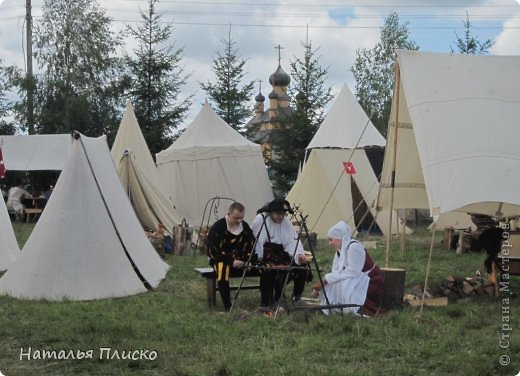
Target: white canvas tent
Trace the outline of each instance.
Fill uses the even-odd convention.
[[[0,198],[0,271],[4,271],[8,269],[20,253],[20,249],[15,236],[11,222],[4,200]]]
[[[104,137],[94,139],[81,136],[74,143],[66,163],[47,206],[18,258],[0,280],[0,293],[20,298],[59,300],[63,299],[86,300],[125,296],[146,291],[157,286],[167,273],[168,265],[162,261],[146,237],[121,186]]]
[[[344,84],[341,89],[328,113],[311,141],[306,149],[323,148],[332,148],[353,149],[371,145],[384,146],[386,142],[384,138],[370,121],[368,117],[348,87]]]
[[[61,170],[63,167],[72,144],[72,137],[68,134],[59,134],[55,135],[0,135],[0,147],[2,150],[3,159],[6,170],[13,171],[54,170]],[[12,226],[5,203],[2,202],[0,210],[0,271],[6,270],[14,261],[20,252],[18,244],[14,234]]]
[[[356,228],[354,212],[357,208],[353,201],[352,192],[352,180],[355,182],[370,212],[381,230],[386,233],[389,227],[389,214],[381,213],[376,217],[375,203],[379,187],[379,183],[363,146],[381,146],[385,144],[385,140],[370,121],[355,98],[346,85],[344,84],[333,105],[308,147],[310,154],[308,159],[287,197],[288,201],[298,206],[308,217],[308,227],[322,238],[326,237],[328,229],[340,220],[348,221],[352,228]],[[350,161],[357,172],[351,175],[345,173],[345,164]],[[391,232],[397,233],[397,214]]]
[[[9,171],[61,170],[65,163],[70,149],[72,145],[72,138],[70,134],[54,134],[52,135],[6,135],[0,136],[0,145],[2,149],[5,167]]]
[[[256,211],[267,202],[274,199],[264,163],[260,146],[244,138],[215,113],[207,101],[191,124],[177,140],[169,147],[156,155],[157,167],[161,177],[164,181],[168,191],[172,196],[178,198],[177,206],[179,210],[186,218],[190,225],[199,226],[202,220],[207,201],[215,196],[231,198],[244,204],[246,208],[246,220],[251,221]]]
[[[165,225],[167,232],[171,234],[174,226],[182,223],[182,216],[177,212],[171,198],[167,193],[156,167],[138,123],[130,101],[128,103],[111,150],[111,154],[118,174],[122,184],[142,225],[150,229],[155,229],[158,223]]]
[[[517,189],[520,184],[520,148],[518,144],[520,137],[520,56],[492,56],[428,53],[412,51],[398,51],[396,76],[391,115],[389,123],[386,153],[378,205],[382,207],[390,206],[393,189],[393,208],[429,208],[432,216],[453,211],[484,214],[497,217],[514,216],[520,214],[520,196]],[[392,187],[392,176],[395,170],[395,180]]]

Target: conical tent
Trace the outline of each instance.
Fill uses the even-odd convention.
[[[520,56],[482,56],[418,52],[400,50],[397,55],[398,64],[388,134],[385,162],[382,175],[379,206],[390,205],[392,195],[394,208],[429,208],[432,216],[454,211],[482,214],[499,217],[520,215],[520,201],[517,188],[520,183],[520,128],[517,123],[520,116]]]
[[[0,204],[0,271],[4,271],[10,267],[20,253],[19,246],[15,237],[13,229],[11,222],[4,200],[0,199],[1,203]]]
[[[201,110],[187,129],[168,149],[162,151],[156,155],[158,170],[170,194],[178,199],[177,206],[191,225],[196,226],[200,225],[207,202],[213,197],[226,197],[243,203],[246,208],[246,220],[251,221],[256,211],[273,198],[272,191],[264,163],[260,145],[253,143],[243,137],[214,112],[206,102]]]
[[[161,260],[146,237],[119,181],[104,137],[94,139],[78,135],[78,140],[74,142],[66,163],[44,212],[35,227],[19,257],[0,280],[0,293],[20,298],[59,300],[63,299],[80,300],[89,300],[124,296],[144,292],[157,286],[165,276],[169,266]]]
[[[124,115],[111,150],[111,154],[118,174],[122,184],[142,225],[150,229],[155,229],[158,223],[162,223],[166,228],[166,232],[172,233],[174,225],[182,223],[182,217],[176,210],[171,198],[167,193],[141,131],[130,101],[128,101]]]
[[[328,113],[311,141],[306,149],[323,148],[332,148],[353,149],[371,145],[384,146],[386,142],[384,138],[371,122],[366,114],[348,87],[344,84],[341,89]]]
[[[287,197],[288,201],[298,206],[308,217],[310,229],[317,233],[319,237],[326,237],[328,229],[340,220],[348,221],[352,228],[356,228],[355,217],[359,210],[352,197],[352,182],[356,185],[365,203],[380,229],[386,234],[389,227],[389,213],[380,213],[376,215],[375,204],[379,187],[378,179],[363,148],[369,146],[381,146],[385,144],[385,140],[370,121],[348,88],[344,84],[333,105],[308,147],[309,157]],[[395,213],[392,228],[392,233],[398,233],[398,221]],[[349,171],[348,165],[354,166],[354,171]]]
[[[351,180],[349,175],[343,174],[341,162],[349,158],[343,150],[321,149],[315,149],[311,153],[307,162],[288,195],[287,200],[301,209],[304,214],[308,216],[307,224],[310,231],[316,232],[319,238],[326,238],[329,228],[340,220],[347,220],[352,227],[353,223]],[[337,187],[332,195],[333,187]]]

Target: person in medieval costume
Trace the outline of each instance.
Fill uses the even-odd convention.
[[[16,219],[23,222],[25,213],[25,207],[21,201],[25,198],[32,198],[32,195],[26,191],[23,187],[21,182],[17,180],[15,186],[11,187],[8,194],[8,198],[6,204],[7,208],[13,210],[16,215]]]
[[[241,274],[244,266],[251,254],[253,248],[254,240],[253,232],[248,224],[244,221],[245,209],[242,203],[235,202],[230,205],[228,212],[225,217],[218,220],[214,223],[209,232],[206,242],[208,253],[210,266],[214,268],[217,278],[218,289],[224,306],[225,311],[230,311],[232,304],[230,294],[229,277],[234,275]]]
[[[259,263],[265,267],[260,270],[261,308],[268,309],[277,306],[282,293],[284,283],[289,271],[289,279],[294,282],[292,299],[296,302],[300,300],[304,290],[305,284],[311,277],[310,271],[307,266],[303,247],[292,224],[285,215],[292,212],[290,205],[286,200],[277,198],[259,210],[252,224],[253,233],[257,239],[255,251]]]
[[[358,241],[351,238],[352,231],[346,222],[340,221],[328,230],[328,241],[330,246],[336,250],[331,272],[325,275],[322,281],[329,304],[353,304],[361,307],[354,307],[342,308],[344,312],[349,312],[367,315],[376,315],[380,310],[384,289],[384,278],[382,272]],[[317,284],[314,288],[313,297],[319,296],[322,305],[326,304],[325,294],[321,291],[321,284]],[[338,312],[342,309],[324,309],[322,313]]]

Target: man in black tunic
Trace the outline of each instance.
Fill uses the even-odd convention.
[[[225,310],[229,311],[232,305],[230,296],[229,279],[230,274],[241,272],[241,270],[251,254],[254,241],[254,236],[250,227],[244,220],[245,208],[241,203],[235,202],[229,206],[228,214],[214,223],[210,230],[206,241],[210,265],[214,268],[217,278],[217,282],[219,291]]]

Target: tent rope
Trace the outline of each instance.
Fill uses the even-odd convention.
[[[434,243],[434,239],[436,230],[436,226],[434,222],[433,224],[431,242],[430,246],[429,255],[428,259],[426,272],[424,285],[422,297],[421,301],[421,305],[419,315],[419,319],[423,318],[422,317],[423,310],[425,297],[427,289],[428,280],[430,271],[432,252]]]

